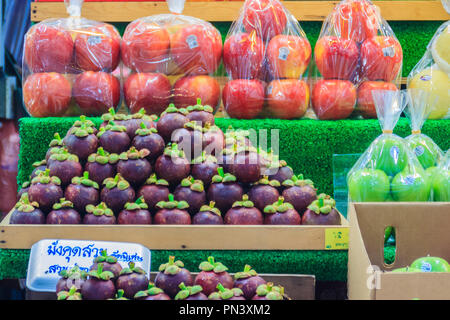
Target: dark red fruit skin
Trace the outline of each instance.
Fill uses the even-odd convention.
[[[199,293],[192,295],[185,299],[183,300],[191,300],[193,301],[198,300],[208,300],[207,294],[206,296],[204,293],[200,292]]]
[[[96,216],[93,214],[87,213],[89,214],[84,215],[83,220],[83,224],[100,225],[107,225],[116,224],[116,220],[115,216],[108,216],[104,215]]]
[[[51,212],[53,204],[59,202],[59,198],[63,198],[63,191],[61,187],[57,185],[51,183],[47,184],[36,183],[31,185],[28,192],[29,198],[32,203],[34,201],[39,203],[39,209],[46,213]]]
[[[234,202],[241,200],[244,193],[243,188],[237,183],[212,183],[208,189],[207,193],[207,197],[208,201],[215,201],[215,207],[219,209],[223,213],[228,211],[232,206]]]
[[[126,131],[131,141],[136,135],[136,130],[140,129],[140,124],[143,122],[147,128],[156,128],[156,123],[153,121],[146,120],[140,119],[130,119],[123,121],[121,125],[125,126],[127,130],[128,131]]]
[[[159,293],[161,294],[151,295],[141,298],[136,299],[138,300],[171,300],[171,299],[168,295],[164,293]]]
[[[269,185],[253,185],[248,193],[249,200],[253,202],[255,207],[258,208],[262,213],[266,206],[274,203],[278,201],[279,194],[278,190],[274,187]]]
[[[154,212],[155,212],[160,209],[156,208],[156,204],[160,201],[166,201],[168,200],[168,196],[170,193],[169,189],[167,187],[158,185],[144,185],[139,189],[138,193],[137,198],[143,196],[146,204],[148,205],[149,211]]]
[[[256,290],[258,286],[262,284],[266,284],[266,282],[262,277],[258,276],[251,276],[251,277],[239,279],[236,279],[234,283],[234,287],[237,288],[241,289],[243,291],[244,295],[243,295],[245,299],[249,300],[254,296],[256,295]]]
[[[294,209],[290,209],[283,213],[279,213],[279,212],[271,214],[267,214],[265,215],[264,224],[273,225],[300,225],[301,223],[301,217],[299,213]]]
[[[184,210],[176,209],[161,209],[155,214],[154,219],[154,224],[174,224],[187,225],[191,224],[191,218],[188,212]]]
[[[38,170],[43,171],[45,171],[47,168],[47,166],[41,165],[43,166],[39,166],[35,168],[34,168],[30,176],[30,181],[35,177],[37,176],[37,172]]]
[[[187,117],[179,113],[166,113],[161,117],[157,123],[157,129],[158,133],[162,136],[165,141],[168,142],[171,140],[172,133],[179,128],[184,128],[184,124],[189,121]]]
[[[198,285],[202,286],[204,295],[208,296],[217,290],[217,286],[220,282],[224,287],[229,289],[233,288],[234,282],[232,277],[229,273],[225,271],[220,273],[216,273],[212,271],[201,271],[196,277],[194,281],[194,285]]]
[[[124,296],[130,299],[132,299],[137,292],[145,290],[148,288],[149,280],[145,274],[133,273],[129,274],[124,274],[119,276],[116,281],[116,286],[117,290],[122,289],[124,292]]]
[[[255,182],[259,180],[261,176],[261,168],[258,154],[251,152],[250,153],[236,154],[230,168],[229,168],[231,173],[236,176],[237,180],[242,183],[251,183]]]
[[[81,217],[79,213],[75,210],[70,208],[62,208],[64,209],[55,210],[51,211],[47,216],[46,221],[47,224],[80,224],[81,222]]]
[[[57,283],[56,288],[56,294],[61,291],[70,291],[70,287],[73,285],[74,285],[74,280],[72,280],[65,278],[60,278]],[[86,280],[78,279],[77,280],[77,284],[80,288],[79,289],[82,287],[85,281]]]
[[[71,183],[72,177],[77,177],[82,175],[83,169],[80,163],[75,161],[71,161],[65,160],[67,161],[55,161],[50,163],[48,167],[50,171],[50,176],[57,176],[61,181],[61,186],[66,186]]]
[[[174,196],[175,200],[180,201],[186,201],[190,206],[186,210],[192,215],[199,211],[202,205],[206,204],[206,195],[205,191],[199,192],[191,190],[189,187],[183,187],[180,185],[175,188],[174,192]]]
[[[210,125],[214,125],[215,121],[214,115],[212,113],[205,111],[197,110],[189,112],[186,116],[189,121],[193,121],[200,122],[202,126],[209,122]]]
[[[171,186],[175,186],[179,184],[181,180],[189,176],[190,170],[190,165],[189,161],[185,158],[175,158],[175,163],[170,157],[165,155],[161,155],[157,160],[155,164],[155,171],[158,177],[158,178],[166,180]]]
[[[284,167],[280,167],[276,173],[272,175],[269,175],[269,179],[272,180],[277,180],[281,183],[286,180],[291,179],[293,175],[294,174],[292,169],[290,167],[286,166]]]
[[[165,146],[164,139],[158,134],[154,133],[149,135],[143,136],[138,135],[133,138],[132,145],[138,150],[147,149],[151,152],[146,158],[150,161],[156,160],[159,156],[163,154]]]
[[[98,142],[98,138],[94,134],[90,134],[85,137],[78,137],[72,134],[70,134],[65,137],[63,141],[69,152],[69,153],[77,155],[80,161],[86,160],[90,154],[97,152]]]
[[[264,219],[262,213],[256,208],[235,207],[228,210],[225,215],[224,220],[225,224],[238,225],[263,225]]]
[[[64,196],[66,200],[70,201],[74,204],[74,208],[80,213],[85,213],[86,206],[90,204],[95,205],[99,204],[99,191],[92,187],[88,187],[83,185],[69,184],[66,189]]]
[[[130,145],[131,141],[127,133],[125,132],[121,132],[111,131],[107,130],[101,135],[99,139],[99,146],[103,147],[104,150],[110,153],[114,153],[119,154],[123,152],[127,151]]]
[[[120,173],[124,179],[134,186],[139,186],[146,181],[152,172],[152,168],[150,163],[145,159],[129,159],[127,160],[120,160],[117,164],[117,168],[116,166],[117,173]]]
[[[81,289],[81,293],[84,300],[102,300],[113,299],[116,293],[116,289],[113,280],[100,280],[95,278],[91,278],[86,280],[83,285]]]
[[[119,214],[122,209],[127,202],[133,202],[135,199],[135,190],[130,187],[121,191],[117,188],[107,189],[106,187],[102,189],[100,196],[101,201],[106,203],[108,207],[116,214]]]
[[[10,219],[10,224],[45,224],[45,217],[44,213],[40,210],[36,208],[36,209],[30,212],[23,212],[16,209],[13,212]]]
[[[224,223],[222,217],[212,212],[208,211],[203,211],[195,214],[192,219],[192,224],[203,225],[221,225]]]
[[[96,162],[87,162],[85,166],[85,171],[89,172],[89,178],[94,181],[101,185],[106,178],[110,178],[115,176],[116,174],[116,166],[108,163],[104,165]]]
[[[217,168],[218,169],[219,167],[218,163],[211,162],[202,162],[204,163],[194,164],[191,167],[191,175],[195,178],[193,179],[201,180],[203,183],[205,188],[208,188],[211,183],[212,178],[213,176],[218,174]]]
[[[122,269],[121,265],[118,262],[114,263],[109,263],[105,261],[106,262],[102,262],[103,266],[103,271],[109,271],[113,273],[114,274],[114,278],[112,278],[112,280],[116,279],[119,276]],[[94,270],[98,270],[98,263],[93,263],[89,270],[91,271]]]
[[[186,156],[191,160],[196,158],[200,156],[202,152],[203,148],[202,149],[203,134],[198,130],[189,130],[185,128],[179,128],[173,131],[171,141],[178,144],[179,148],[183,150]]]
[[[183,282],[187,286],[192,286],[193,282],[193,279],[191,274],[188,270],[184,268],[180,268],[179,272],[173,275],[169,274],[165,274],[164,272],[160,272],[156,275],[155,280],[155,286],[161,289],[169,296],[173,299],[180,290],[179,285]]]
[[[341,219],[339,214],[337,210],[336,209],[332,209],[331,213],[325,214],[317,214],[313,211],[309,209],[307,210],[306,210],[302,217],[302,224],[307,225],[340,225],[341,223]]]
[[[282,191],[282,196],[284,197],[284,201],[289,203],[293,205],[295,210],[300,214],[304,213],[307,208],[313,201],[317,199],[316,190],[310,186],[306,185],[301,187],[297,186],[290,187]]]
[[[140,209],[142,210],[123,210],[119,213],[118,220],[118,224],[151,224],[152,220],[150,212],[147,210]]]

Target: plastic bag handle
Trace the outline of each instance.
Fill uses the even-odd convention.
[[[185,3],[185,0],[166,0],[169,10],[171,13],[180,14],[183,12]]]
[[[81,17],[81,10],[83,3],[84,0],[64,0],[64,1],[66,8],[67,13],[71,16],[69,17]]]

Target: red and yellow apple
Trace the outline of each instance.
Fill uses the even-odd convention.
[[[215,109],[218,106],[220,98],[220,86],[216,79],[207,75],[200,75],[198,76],[190,76],[179,78],[175,83],[172,90],[172,101],[177,108],[185,108],[189,106],[197,104],[197,98],[200,98],[203,105],[209,105]]]
[[[309,88],[305,81],[294,79],[285,79],[281,80],[275,80],[269,83],[267,90],[267,106],[272,116],[281,119],[293,119],[302,117],[306,112],[309,102]]]
[[[367,119],[370,118],[377,118],[376,110],[372,93],[373,90],[387,90],[394,91],[398,90],[397,86],[394,83],[381,81],[364,81],[359,87],[357,91],[357,110],[361,116]]]
[[[286,26],[287,20],[286,14],[280,1],[276,0],[247,0],[244,5],[244,15],[243,24],[246,32],[250,33],[254,30],[258,36],[264,40],[268,40],[277,35],[282,33]]]
[[[263,83],[258,80],[239,79],[230,81],[223,87],[222,98],[224,107],[228,115],[233,118],[244,119],[251,119],[256,117],[262,110],[264,103],[264,98],[265,96]]]
[[[312,105],[315,113],[320,120],[333,120],[344,119],[350,116],[354,109],[357,94],[356,89],[352,82],[345,80],[320,80],[313,86],[312,97]]]

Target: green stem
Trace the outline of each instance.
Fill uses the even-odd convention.
[[[169,194],[168,196],[169,202],[173,202],[174,200],[174,195],[173,194]]]
[[[284,197],[280,196],[278,199],[277,205],[279,206],[283,204],[284,200]]]
[[[109,112],[112,116],[116,116],[114,115],[116,114],[114,108],[109,108]]]
[[[142,129],[147,129],[147,128],[144,122],[142,122],[141,121],[140,126]]]
[[[185,284],[183,283],[185,282],[181,282],[179,285],[179,288],[182,290],[187,290],[187,288]]]
[[[323,207],[324,205],[324,200],[325,199],[321,198],[319,200],[319,207]]]
[[[83,174],[83,178],[88,179],[89,179],[89,172],[87,171],[86,170]]]
[[[59,134],[59,133],[56,132],[54,135],[54,138],[59,141],[61,141],[62,140]]]
[[[215,262],[214,257],[210,256],[208,258],[208,262],[213,265],[215,265]]]
[[[97,149],[97,153],[101,156],[105,156],[105,152],[103,148],[104,147],[100,147]]]
[[[169,260],[168,263],[169,265],[173,265],[175,261],[175,256],[169,256]]]
[[[224,292],[225,290],[225,289],[221,283],[219,283],[216,288],[221,292]]]
[[[251,266],[247,264],[246,264],[244,268],[244,272],[249,272],[251,270]]]
[[[201,98],[197,98],[197,105],[201,105]]]
[[[224,172],[222,167],[219,167],[217,170],[218,174],[223,178],[224,176]]]
[[[135,203],[139,205],[143,203],[142,202],[143,196],[142,196],[138,198]]]
[[[215,201],[210,201],[209,206],[212,208],[214,208],[215,204]]]

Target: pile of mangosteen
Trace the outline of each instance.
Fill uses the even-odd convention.
[[[172,104],[160,116],[146,115],[144,109],[133,115],[116,114],[112,108],[109,113],[102,115],[102,124],[97,129],[93,122],[82,116],[76,121],[63,138],[56,132],[43,161],[35,164],[30,179],[19,192],[20,198],[12,215],[11,223],[20,224],[39,223],[64,224],[216,224],[247,225],[269,224],[284,225],[317,224],[340,224],[340,215],[336,209],[334,200],[324,194],[318,195],[312,181],[295,175],[292,169],[269,150],[265,151],[255,147],[250,138],[249,132],[244,130],[236,131],[228,129],[226,133],[216,126],[211,109],[198,102],[195,108],[179,109]]]

